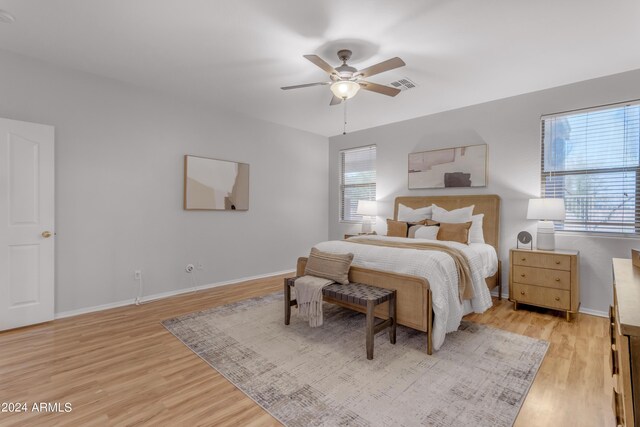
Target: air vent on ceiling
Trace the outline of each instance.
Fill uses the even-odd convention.
[[[406,77],[392,82],[391,81],[390,86],[391,86],[401,90],[402,91],[408,90],[417,87],[417,84],[410,79]]]
[[[9,12],[0,9],[0,23],[5,23],[9,24],[15,22],[15,18]]]

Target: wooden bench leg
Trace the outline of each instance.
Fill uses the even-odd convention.
[[[432,298],[432,293],[430,289],[428,290],[427,307],[428,314],[427,317],[427,354],[432,356],[433,350],[432,340],[433,324]]]
[[[501,266],[501,261],[499,261],[498,264],[497,278],[498,286],[498,293],[499,291],[498,299],[501,300],[502,298],[502,285]]]
[[[290,305],[291,297],[291,289],[288,283],[288,279],[286,277],[284,280],[284,305],[285,311],[284,322],[285,326],[290,324],[291,310],[291,303]]]
[[[389,336],[391,345],[396,343],[396,323],[397,325],[396,316],[396,291],[394,291],[388,302],[389,306],[389,317],[392,322],[389,328]]]
[[[374,301],[367,301],[366,314],[366,346],[367,360],[373,360],[374,340],[374,333],[375,321],[374,310],[375,306]]]

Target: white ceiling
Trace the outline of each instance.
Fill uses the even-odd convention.
[[[328,106],[331,94],[327,85],[283,92],[281,86],[326,80],[323,72],[301,56],[315,52],[337,67],[336,50],[347,47],[354,51],[353,65],[359,68],[399,55],[408,66],[369,78],[374,82],[385,84],[403,77],[409,77],[420,86],[393,98],[362,91],[348,104],[349,131],[357,130],[514,95],[640,68],[640,0],[397,0],[393,1],[211,0],[0,0],[0,7],[16,16],[15,24],[0,24],[0,48],[54,63],[207,103],[251,116],[328,136],[342,133],[343,106]]]

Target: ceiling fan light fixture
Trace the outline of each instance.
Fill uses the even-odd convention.
[[[360,88],[359,84],[353,81],[338,81],[332,84],[330,88],[334,95],[339,98],[344,100],[349,99],[356,95]]]

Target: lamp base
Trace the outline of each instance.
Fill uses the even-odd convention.
[[[537,242],[536,246],[538,250],[546,250],[551,251],[555,250],[555,230],[553,221],[539,221],[537,231]]]
[[[365,216],[364,218],[363,216],[362,229],[362,234],[368,234],[372,232],[372,223],[370,217]]]

